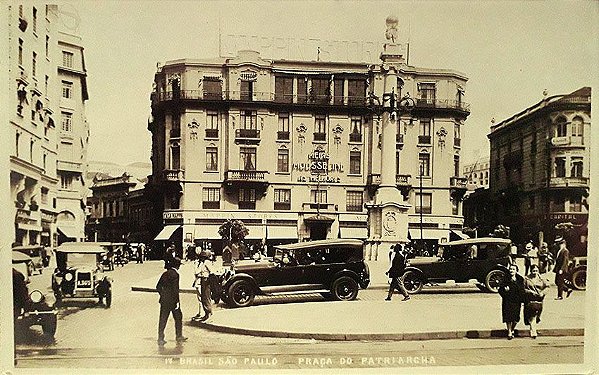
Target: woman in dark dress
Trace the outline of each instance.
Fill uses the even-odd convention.
[[[513,339],[515,326],[519,322],[521,313],[522,304],[524,301],[524,279],[521,275],[517,275],[518,267],[515,263],[509,266],[509,274],[499,288],[499,293],[502,298],[502,318],[507,328],[507,336],[509,340]]]

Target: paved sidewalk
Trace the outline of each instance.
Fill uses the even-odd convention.
[[[454,293],[460,285],[439,290],[440,298],[426,298],[422,295],[413,295],[410,301],[401,301],[401,296],[396,295],[392,301],[383,301],[385,293],[381,291],[381,300],[360,300],[360,293],[356,301],[333,302],[325,301],[317,294],[305,294],[306,298],[290,297],[276,297],[275,301],[263,300],[255,306],[236,309],[219,305],[213,317],[206,323],[193,323],[200,327],[217,331],[258,336],[332,340],[412,340],[505,337],[504,325],[501,321],[501,300],[499,295],[472,293],[455,298],[441,294]],[[559,301],[553,299],[555,293],[549,293],[545,301],[542,321],[539,327],[539,336],[584,336],[585,292],[575,291],[570,298]],[[389,265],[385,262],[370,262],[371,284],[368,289],[388,289],[388,283],[384,273]],[[187,262],[180,267],[181,293],[193,293],[193,263]],[[158,277],[151,277],[132,287],[133,291],[155,292],[155,285]],[[528,336],[528,330],[521,321],[518,325],[518,336]],[[548,274],[549,279],[554,274]]]

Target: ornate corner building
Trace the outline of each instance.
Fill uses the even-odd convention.
[[[568,232],[568,247],[576,254],[586,254],[588,212],[587,197],[589,193],[591,113],[591,87],[584,87],[569,94],[546,97],[538,103],[493,126],[489,135],[491,164],[490,188],[495,207],[497,223],[510,223],[512,240],[518,244],[531,239],[537,242],[540,233],[544,241],[550,243],[558,233],[555,226],[564,223],[571,228]]]
[[[248,228],[250,241],[266,240],[267,244],[329,238],[358,238],[366,240],[368,257],[377,259],[381,245],[387,246],[385,236],[397,235],[400,217],[377,203],[377,193],[386,182],[384,174],[391,175],[391,204],[406,210],[406,231],[399,238],[425,239],[431,246],[449,238],[449,232],[462,230],[461,200],[466,189],[466,179],[460,177],[461,132],[470,107],[462,101],[467,78],[462,74],[448,70],[416,68],[406,64],[403,46],[394,45],[393,55],[383,51],[383,64],[263,59],[256,51],[239,51],[236,57],[200,60],[186,59],[170,61],[158,67],[151,96],[152,117],[147,125],[152,134],[152,173],[148,186],[165,227],[157,239],[180,235],[176,242],[210,242],[217,251],[222,247],[217,227],[226,219],[242,219]],[[376,114],[370,98],[413,97],[414,105],[409,112]]]

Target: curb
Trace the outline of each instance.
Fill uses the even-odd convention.
[[[456,331],[432,332],[398,333],[361,333],[351,334],[323,333],[312,333],[256,330],[223,326],[210,323],[199,322],[190,324],[216,332],[254,336],[265,337],[320,340],[325,341],[397,341],[401,340],[412,341],[435,340],[445,340],[466,338],[469,339],[492,338],[506,338],[507,334],[504,329],[498,330],[478,330]],[[549,328],[547,329],[539,329],[538,333],[540,337],[574,336],[584,336],[584,328]],[[519,331],[515,329],[515,337],[530,337],[528,330]]]
[[[152,287],[136,286],[132,286],[130,291],[139,292],[151,292],[155,293],[157,292],[156,288]],[[370,290],[388,290],[389,286],[389,285],[380,284],[378,285],[373,285],[368,287],[367,289]],[[196,293],[196,289],[192,288],[181,288],[179,289],[180,293],[190,293],[194,294]],[[306,292],[309,293],[311,292]]]

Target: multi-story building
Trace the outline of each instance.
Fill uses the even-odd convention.
[[[467,164],[463,166],[462,176],[467,177],[468,188],[474,190],[481,187],[484,188],[489,188],[489,171],[490,161],[488,157],[484,158],[481,158],[473,163]]]
[[[9,23],[8,27],[9,39],[9,100],[7,108],[9,120],[9,130],[5,133],[13,139],[10,155],[10,178],[12,209],[15,219],[15,226],[13,244],[18,245],[31,245],[40,244],[49,246],[56,243],[57,189],[58,178],[56,169],[57,157],[57,134],[56,123],[59,103],[55,94],[58,89],[56,61],[58,32],[57,25],[56,6],[39,6],[33,2],[23,5],[9,5]]]
[[[422,237],[432,244],[448,239],[451,230],[460,231],[463,223],[460,200],[466,188],[466,179],[460,176],[461,131],[470,108],[462,100],[467,77],[454,71],[407,66],[401,54],[397,59],[392,91],[400,98],[408,94],[415,99],[415,108],[397,119],[391,146],[382,139],[383,123],[367,106],[371,94],[381,97],[388,84],[384,66],[363,63],[275,60],[262,59],[256,51],[240,51],[236,57],[205,60],[182,59],[168,62],[158,68],[154,81],[155,89],[151,96],[153,117],[147,126],[152,133],[152,175],[148,185],[156,194],[155,208],[163,215],[165,228],[157,238],[163,239],[182,226],[177,242],[191,241],[212,242],[213,249],[221,249],[218,226],[226,219],[241,219],[249,229],[249,240],[264,240],[268,243],[328,238],[359,238],[367,240],[370,255],[376,257],[382,234],[391,223],[374,213],[376,191],[381,184],[381,169],[392,167],[395,185],[401,191],[395,204],[408,208],[409,237],[416,240]]]
[[[531,239],[537,242],[540,237],[550,243],[561,232],[556,229],[557,224],[570,223],[561,226],[572,228],[566,233],[569,247],[575,254],[586,253],[588,210],[586,199],[589,193],[589,166],[591,122],[591,87],[584,87],[569,94],[546,97],[534,105],[491,127],[489,136],[491,147],[490,189],[495,205],[497,223],[510,225],[512,240],[519,243]]]
[[[59,237],[59,242],[70,241],[82,241],[85,237],[84,228],[86,219],[85,206],[85,201],[88,189],[84,181],[87,167],[87,150],[89,138],[89,128],[85,113],[85,103],[88,98],[85,63],[83,49],[80,37],[59,31],[58,38],[59,56],[58,67],[58,83],[60,87],[60,112],[56,114],[60,121],[58,132],[59,139],[58,150],[57,171],[59,182],[57,197],[57,226]]]

